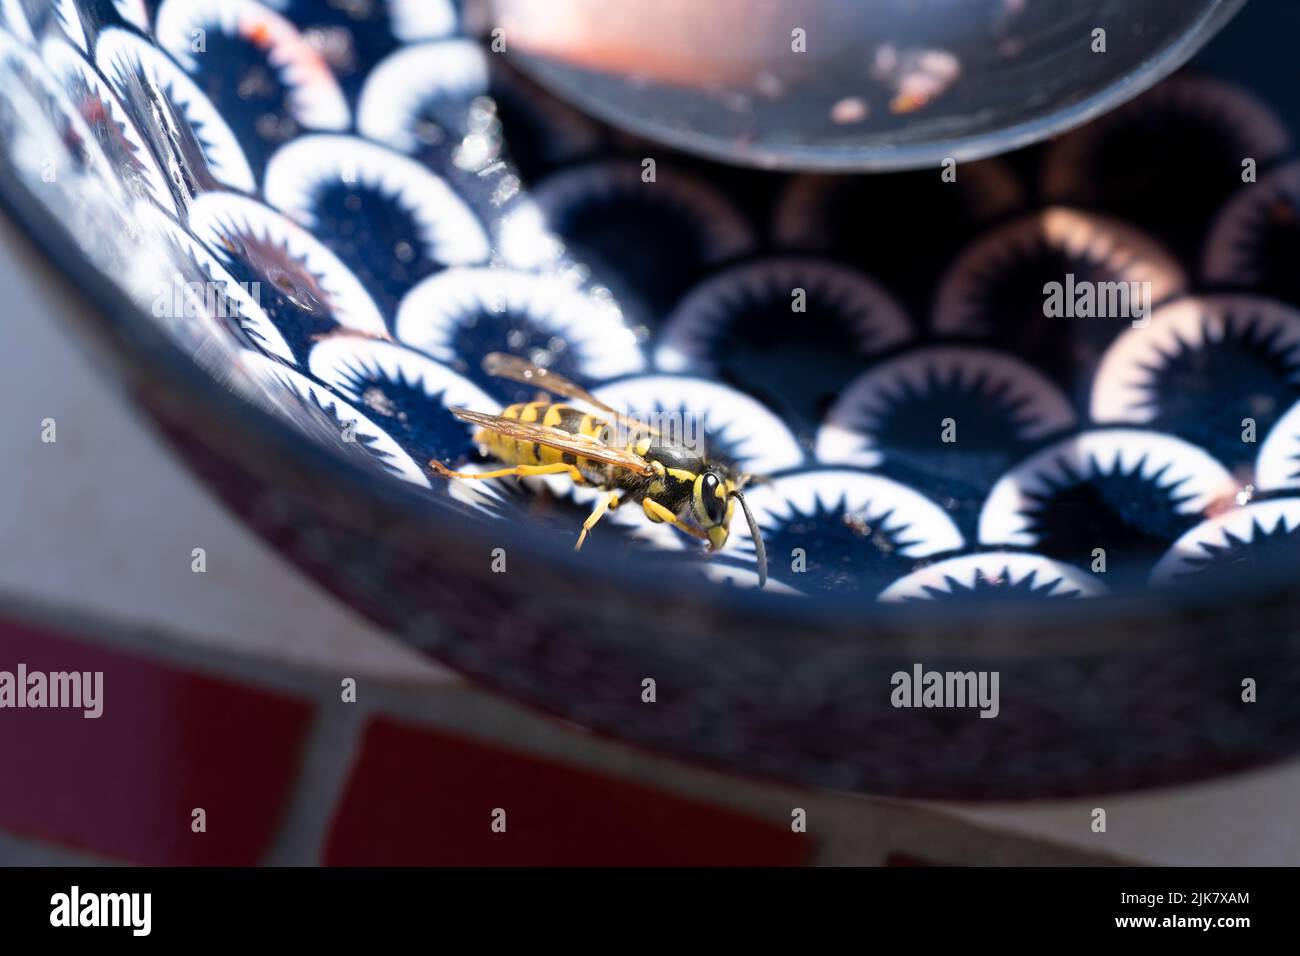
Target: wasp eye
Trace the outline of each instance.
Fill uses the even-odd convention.
[[[718,477],[712,473],[705,473],[697,484],[697,512],[704,521],[711,525],[721,524],[725,518],[727,502]]]

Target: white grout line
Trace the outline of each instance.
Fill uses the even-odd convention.
[[[362,729],[370,715],[360,704],[347,704],[336,701],[319,703],[316,719],[302,753],[302,762],[295,786],[285,808],[282,826],[261,863],[274,866],[313,866],[322,862],[325,843],[358,753]]]
[[[100,867],[121,865],[116,862],[75,849],[20,836],[0,829],[0,867]]]

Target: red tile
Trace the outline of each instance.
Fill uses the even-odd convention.
[[[325,852],[325,863],[336,865],[790,865],[807,862],[813,847],[808,836],[717,806],[666,795],[652,788],[476,742],[379,718],[367,725],[361,754],[339,808]],[[506,810],[506,833],[491,832],[492,810]]]
[[[131,862],[158,865],[232,865],[257,863],[273,836],[299,764],[299,754],[311,716],[311,707],[300,701],[192,673],[142,657],[0,620],[0,670],[16,673],[19,662],[32,671],[103,671],[103,714],[97,719],[85,719],[81,711],[0,708],[0,828]],[[207,833],[191,832],[191,811],[200,806],[207,812]]]

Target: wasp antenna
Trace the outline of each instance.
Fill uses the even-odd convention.
[[[755,547],[760,589],[764,587],[767,579],[767,560],[765,548],[761,533],[742,493],[735,491],[732,496],[739,501],[748,524],[749,530]]]

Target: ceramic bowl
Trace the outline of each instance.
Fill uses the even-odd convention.
[[[1300,524],[1300,290],[1295,277],[1300,179],[1294,140],[1300,109],[1284,79],[1297,13],[1255,3],[1191,67],[1128,105],[1042,147],[955,168],[876,176],[780,175],[708,163],[609,130],[547,95],[469,34],[452,0],[336,4],[322,0],[4,0],[0,10],[0,198],[50,264],[50,281],[83,297],[83,328],[147,414],[219,497],[316,580],[392,633],[485,684],[598,732],[734,771],[885,795],[1004,799],[1124,789],[1215,775],[1288,755],[1300,741],[1300,643],[1295,625]],[[759,477],[748,494],[771,558],[771,583],[761,591],[743,522],[717,556],[627,507],[602,521],[580,553],[572,547],[592,494],[557,479],[449,484],[428,473],[431,458],[471,470],[487,463],[451,406],[493,413],[535,391],[483,374],[482,357],[506,350],[571,377],[611,404],[702,421],[713,451]],[[898,707],[895,675],[917,669],[998,674],[997,717],[966,708]]]

